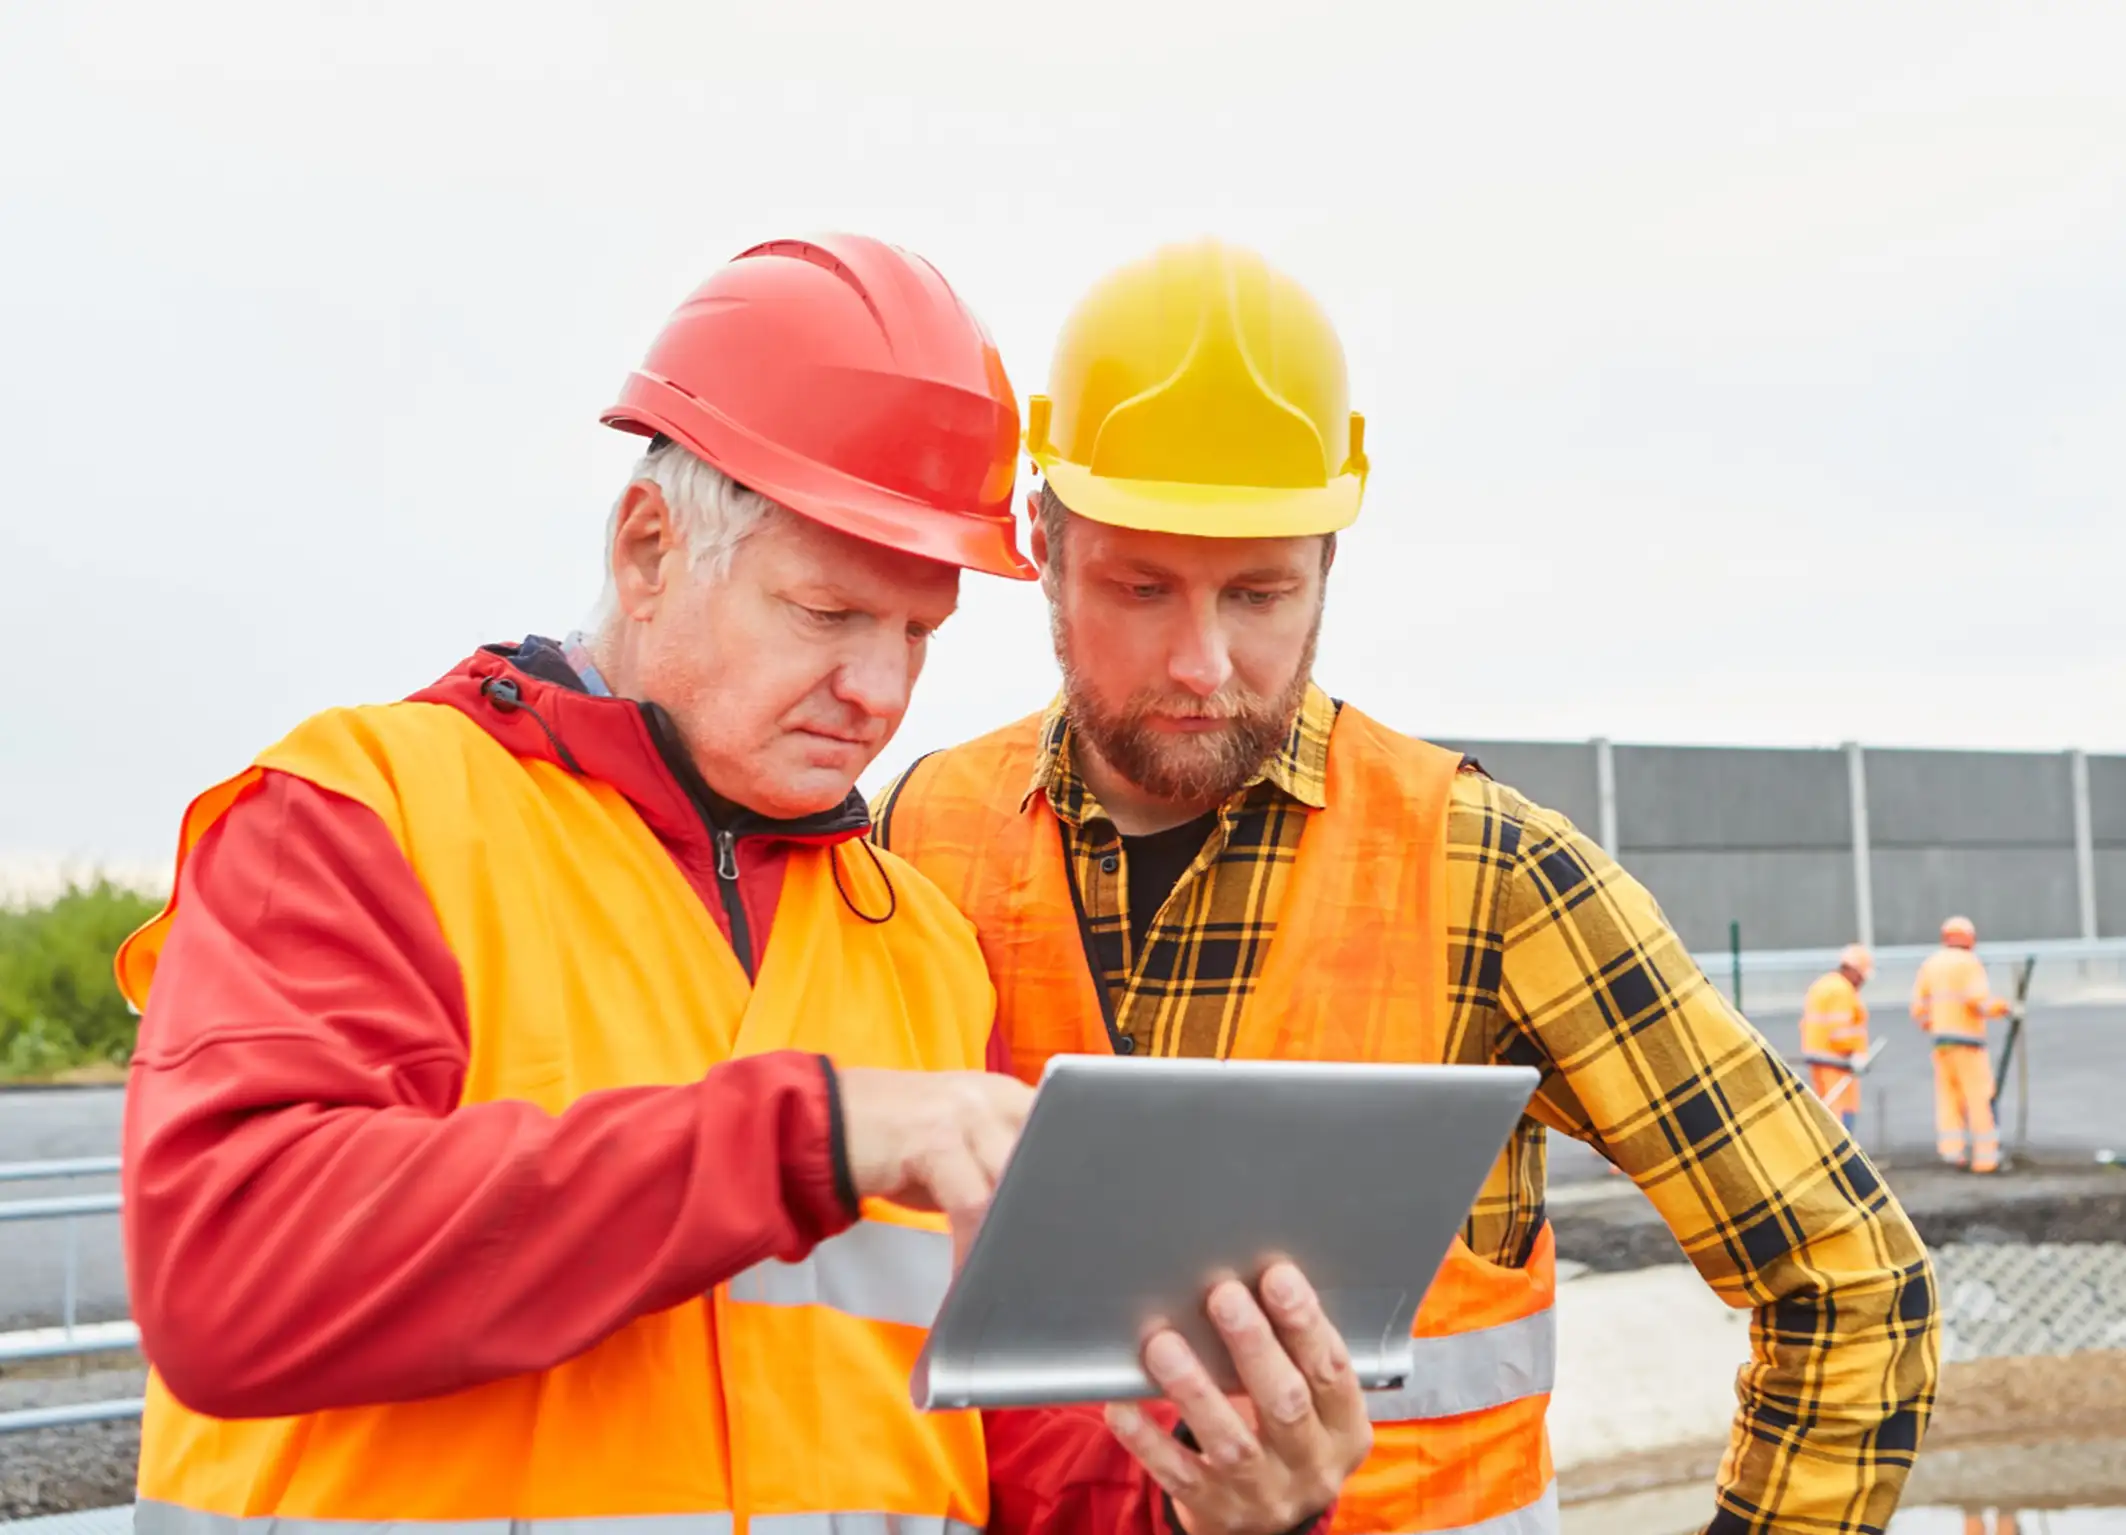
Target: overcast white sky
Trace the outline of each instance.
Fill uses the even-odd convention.
[[[0,6],[0,599],[14,652],[0,722],[0,855],[162,860],[184,800],[318,706],[403,695],[483,641],[567,629],[596,590],[602,520],[635,446],[595,420],[669,308],[716,263],[758,239],[831,226],[871,231],[931,256],[993,327],[1022,396],[1041,387],[1051,335],[1072,298],[1103,270],[1161,241],[1209,231],[1258,245],[1317,291],[1343,329],[1375,474],[1332,584],[1321,680],[1403,729],[1439,735],[1798,744],[1838,742],[2126,749],[2126,370],[2126,6],[1109,3],[212,5],[205,2]],[[883,768],[1039,704],[1054,680],[1037,592],[974,578]]]

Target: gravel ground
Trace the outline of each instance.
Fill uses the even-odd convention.
[[[15,1518],[124,1504],[131,1500],[139,1445],[137,1421],[76,1426],[33,1433],[0,1436],[0,1518]],[[144,1387],[144,1370],[133,1367],[15,1373],[0,1378],[0,1411],[138,1396]]]
[[[1986,1178],[1922,1163],[1887,1165],[1881,1170],[1927,1244],[2087,1243],[2117,1241],[2126,1231],[2126,1169],[2094,1167],[2084,1161],[2039,1162],[2030,1159]],[[1678,1245],[1649,1203],[1623,1179],[1581,1188],[1579,1198],[1562,1194],[1552,1211],[1560,1256],[1605,1273],[1685,1261]]]

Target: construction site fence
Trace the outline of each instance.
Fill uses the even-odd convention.
[[[2034,940],[1979,945],[1994,989],[2005,996],[2011,994],[2017,969],[2027,960],[2034,960],[2027,1002],[2032,1007],[2126,1004],[2126,939]],[[1798,1013],[1811,982],[1839,966],[1838,948],[1775,951],[1709,952],[1692,956],[1715,986],[1747,1015],[1775,1015]],[[1920,964],[1937,949],[1935,944],[1875,949],[1876,970],[1867,990],[1876,1012],[1891,1010],[1910,993]]]
[[[114,1219],[121,1207],[121,1196],[116,1191],[0,1200],[0,1226],[55,1222],[63,1224],[64,1260],[60,1326],[0,1334],[0,1369],[30,1361],[125,1352],[138,1347],[138,1327],[127,1321],[82,1324],[77,1317],[80,1287],[79,1223],[86,1219]],[[139,1418],[144,1405],[138,1397],[0,1411],[0,1435],[89,1423]],[[115,1176],[120,1166],[116,1156],[0,1163],[0,1184],[61,1182],[79,1178]]]

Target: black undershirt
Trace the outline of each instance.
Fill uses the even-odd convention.
[[[1127,869],[1127,903],[1132,956],[1142,956],[1151,923],[1204,845],[1218,820],[1215,809],[1196,819],[1159,832],[1120,838]]]

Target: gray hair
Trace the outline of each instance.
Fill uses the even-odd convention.
[[[629,486],[646,482],[660,489],[687,550],[691,567],[715,582],[727,577],[740,545],[784,510],[770,498],[739,483],[669,439],[659,439],[643,454],[630,473]],[[602,591],[588,626],[591,633],[603,632],[617,608],[617,592],[611,568],[612,547],[626,490],[614,503],[606,525],[604,552],[606,572]]]

